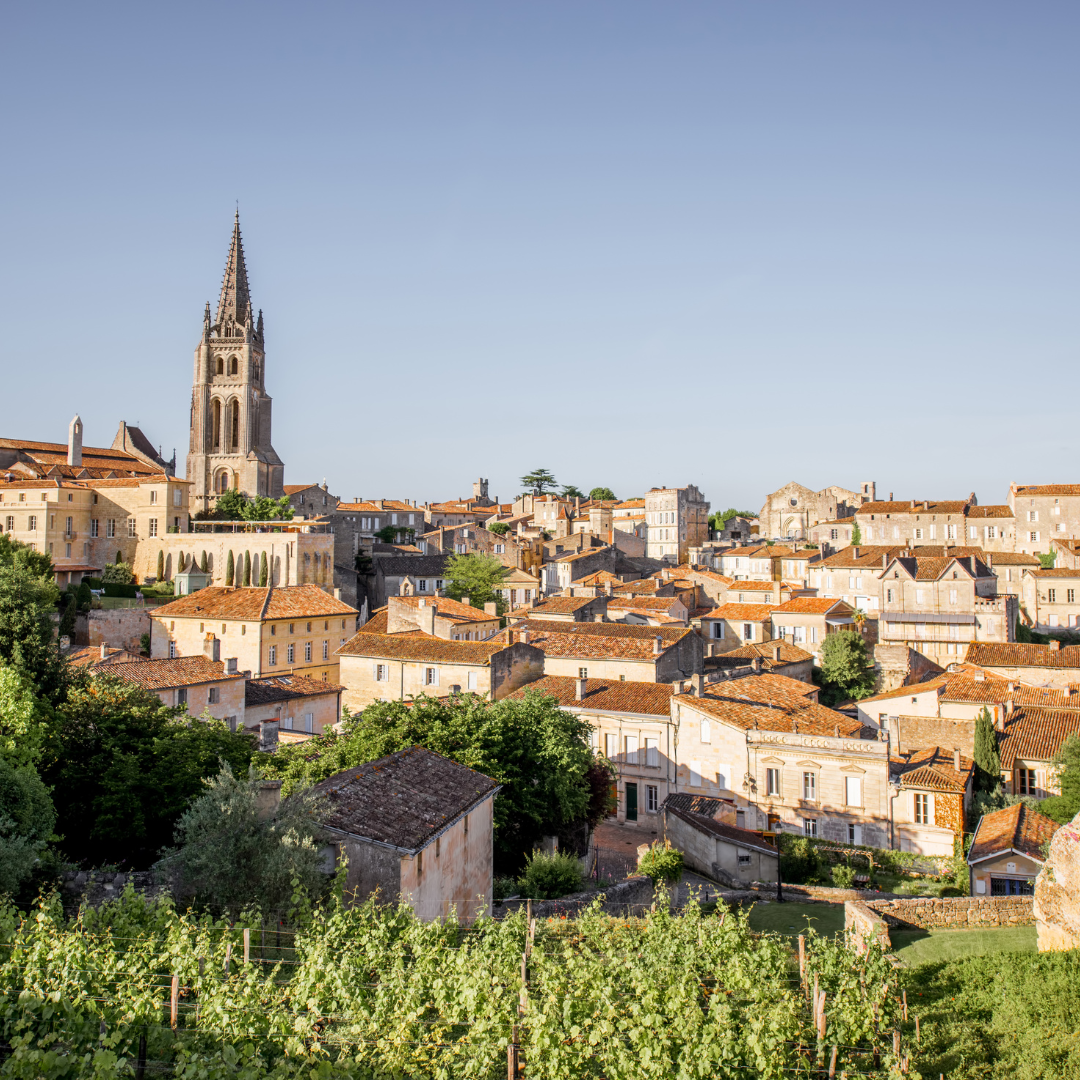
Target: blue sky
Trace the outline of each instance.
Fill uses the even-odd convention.
[[[654,485],[698,483],[714,506],[754,506],[789,478],[817,487],[871,480],[899,497],[1004,499],[1010,481],[1074,481],[1080,170],[1076,3],[658,2],[410,2],[400,3],[12,5],[0,41],[0,312],[5,436],[61,440],[78,410],[90,444],[108,444],[121,418],[185,456],[193,353],[206,299],[217,300],[235,200],[239,200],[254,303],[265,310],[275,441],[291,484],[324,479],[341,496],[436,498],[462,496],[481,473],[504,500],[535,465],[584,488],[605,483],[625,498]]]

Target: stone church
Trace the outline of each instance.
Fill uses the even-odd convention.
[[[218,496],[233,487],[251,496],[283,497],[284,464],[271,446],[272,403],[265,390],[264,322],[261,309],[254,318],[237,211],[216,316],[211,322],[210,303],[206,303],[201,340],[195,351],[189,447],[185,477],[193,483],[189,502],[191,514],[212,508]]]
[[[761,538],[788,537],[804,540],[809,538],[809,529],[816,524],[852,517],[863,503],[874,501],[876,485],[873,481],[863,483],[859,492],[832,486],[816,492],[796,482],[790,482],[768,496],[759,514],[759,533]]]

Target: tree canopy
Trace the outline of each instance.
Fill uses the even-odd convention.
[[[721,512],[716,512],[710,516],[710,527],[715,531],[721,531],[726,525],[727,521],[734,517],[742,517],[753,519],[758,516],[758,511],[752,511],[738,510],[730,506],[729,508]]]
[[[517,867],[541,836],[555,834],[589,817],[594,805],[590,771],[596,763],[589,745],[590,724],[559,707],[555,699],[531,691],[521,700],[492,701],[467,693],[445,702],[423,696],[410,703],[391,701],[373,703],[359,716],[344,719],[341,733],[330,732],[301,744],[280,747],[265,765],[269,775],[284,779],[283,793],[312,784],[341,771],[418,744],[498,780],[503,786],[495,802],[495,842],[500,863]],[[606,807],[602,800],[595,806],[601,813]]]
[[[251,497],[244,493],[235,489],[229,489],[218,498],[213,510],[199,514],[198,518],[233,521],[251,521],[288,520],[293,518],[294,512],[286,495],[277,500],[264,496]]]
[[[1048,797],[1039,804],[1039,809],[1053,819],[1063,824],[1069,822],[1080,810],[1080,736],[1072,734],[1062,744],[1053,761],[1056,768],[1061,795]]]
[[[588,498],[593,501],[608,501],[615,500],[618,498],[611,489],[607,487],[594,487],[589,493]]]
[[[576,485],[568,484],[562,487],[560,493],[562,497],[570,499],[577,498],[586,498],[585,494]]]
[[[59,693],[63,678],[63,664],[53,634],[52,616],[59,598],[59,591],[53,582],[51,559],[10,538],[7,534],[0,534],[0,661],[14,667],[30,681],[36,693],[52,698]]]
[[[508,569],[493,556],[480,553],[449,556],[444,573],[444,593],[452,599],[459,600],[467,596],[473,606],[482,608],[485,603],[495,602],[500,615],[505,609],[505,600],[494,589],[508,573]]]
[[[847,700],[862,698],[871,695],[875,682],[874,667],[868,663],[865,642],[861,635],[853,631],[843,631],[827,635],[822,646],[820,673],[822,690],[821,695],[822,703],[831,706]]]
[[[1001,783],[1001,766],[997,735],[988,709],[984,705],[976,719],[974,737],[975,789],[986,792],[993,792]]]
[[[520,477],[520,483],[533,493],[538,494],[544,494],[547,490],[552,490],[557,486],[557,482],[553,474],[548,469],[538,468]]]

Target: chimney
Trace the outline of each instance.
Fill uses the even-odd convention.
[[[521,631],[521,643],[528,644],[529,638],[529,630],[526,628]]]
[[[888,555],[883,552],[882,559],[882,569],[887,568],[888,564]]]
[[[603,623],[605,618],[603,614],[594,614],[593,621],[597,623]]]
[[[584,700],[587,693],[587,678],[579,677],[575,680],[576,685],[575,694],[575,700],[580,701]]]
[[[985,563],[988,568],[992,570],[993,566],[993,553],[985,553]]]
[[[660,655],[662,651],[662,637],[658,635],[654,638],[653,651],[653,655]]]
[[[612,596],[614,591],[614,583],[610,580],[605,583],[605,592],[608,597]]]
[[[483,609],[486,614],[493,618],[496,618],[498,614],[497,609],[497,604],[495,601],[485,602]]]
[[[238,674],[238,658],[227,658],[225,661],[225,674]]]
[[[751,662],[751,668],[754,673],[760,673],[761,669],[761,656],[755,655]]]
[[[1007,685],[1007,689],[1010,694],[1014,693],[1016,690],[1016,683],[1010,681]]]
[[[103,641],[100,646],[100,659],[104,661],[107,657],[107,644]]]
[[[341,588],[334,588],[333,593],[335,599],[339,601],[341,600]]]
[[[220,661],[220,640],[212,633],[207,633],[204,642],[204,654],[211,660],[215,662]]]
[[[691,678],[691,690],[694,696],[701,697],[704,692],[704,675],[696,672]]]
[[[892,502],[894,497],[893,492],[890,492],[888,498],[888,502]]]
[[[1005,703],[1005,714],[1006,718],[1011,718],[1014,711],[1014,701],[1010,696]]]
[[[67,464],[71,466],[82,466],[82,447],[83,425],[80,417],[77,413],[70,423],[68,443]]]
[[[954,750],[954,767],[955,771],[960,772],[961,770],[961,753],[959,747]]]
[[[915,500],[911,500],[911,504],[910,509],[915,511],[916,507],[916,502]]]
[[[781,659],[781,644],[778,643],[773,645],[772,656],[774,662],[779,663]]]
[[[1052,639],[1047,646],[1051,651],[1059,651],[1061,643],[1059,639]]]
[[[471,604],[470,597],[466,595],[462,597],[460,602],[465,606],[469,607],[473,606]]]
[[[852,550],[852,554],[854,558],[859,558],[859,550],[860,550],[858,546],[853,546]]]

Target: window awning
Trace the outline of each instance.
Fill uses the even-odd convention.
[[[976,620],[975,615],[971,613],[924,613],[886,612],[880,616],[887,622],[894,623],[925,623],[967,625],[974,624]]]

